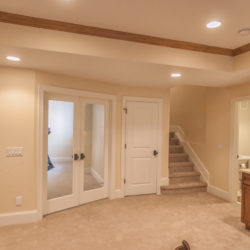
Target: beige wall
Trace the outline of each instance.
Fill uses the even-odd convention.
[[[0,204],[0,213],[34,209],[36,206],[36,150],[36,139],[35,100],[36,96],[35,79],[35,72],[24,70],[16,70],[5,68],[0,68],[0,195],[1,199]],[[23,157],[6,157],[6,148],[11,146],[20,146],[24,147]],[[22,194],[23,198],[23,207],[16,207],[15,202],[15,197]]]
[[[246,96],[250,95],[250,84],[245,84],[236,86],[224,88],[192,87],[178,87],[171,89],[171,110],[170,115],[171,125],[180,125],[187,135],[187,139],[206,166],[210,174],[210,184],[227,191],[229,190],[229,163],[230,141],[230,133],[231,119],[230,115],[231,109],[231,101],[233,97]]]
[[[37,84],[47,85],[112,94],[117,97],[116,122],[116,175],[115,186],[119,190],[121,179],[121,139],[122,117],[122,96],[129,96],[163,98],[163,134],[162,177],[168,176],[168,142],[169,120],[169,102],[170,96],[169,89],[163,89],[145,88],[117,85],[94,81],[80,79],[47,73],[24,70],[20,70],[12,68],[0,68],[0,115],[1,119],[0,126],[0,193],[1,200],[0,207],[0,213],[4,213],[29,210],[36,208],[36,198],[37,186],[36,173],[37,167],[36,163],[37,113]],[[18,158],[6,158],[5,151],[8,146],[24,146],[24,157]],[[15,198],[18,194],[23,196],[23,207],[16,207],[15,202]]]

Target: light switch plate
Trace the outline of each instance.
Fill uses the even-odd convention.
[[[22,196],[16,196],[16,206],[21,206],[22,204]]]
[[[6,151],[6,156],[9,157],[22,157],[23,155],[23,147],[8,147]]]

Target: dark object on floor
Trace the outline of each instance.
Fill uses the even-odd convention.
[[[48,154],[48,171],[52,169],[53,167],[54,169],[54,166]],[[51,132],[51,130],[49,127],[48,130],[48,136]]]
[[[49,155],[48,157],[48,171],[52,169],[53,167],[54,169],[54,166],[50,159]]]
[[[175,250],[190,250],[190,247],[187,241],[183,240],[182,242],[182,246],[177,247]]]

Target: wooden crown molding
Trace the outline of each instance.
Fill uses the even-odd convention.
[[[233,50],[233,56],[236,56],[250,51],[250,43],[249,43],[245,45],[237,48]]]
[[[10,13],[4,12],[0,12],[0,22],[8,23],[46,29],[66,32],[86,35],[107,38],[120,40],[141,43],[159,46],[188,50],[209,53],[221,55],[231,56],[235,56],[250,51],[250,44],[237,48],[233,50],[231,49],[188,42],[168,39],[164,38],[150,36],[132,33],[117,31],[113,30],[70,23],[53,20],[46,19],[33,17]]]

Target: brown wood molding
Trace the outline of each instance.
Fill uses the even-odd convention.
[[[125,32],[118,31],[107,29],[82,25],[46,19],[33,17],[10,13],[4,12],[0,12],[0,22],[8,23],[46,29],[61,31],[66,32],[86,35],[107,38],[127,41],[147,44],[174,48],[195,51],[215,54],[222,55],[233,56],[241,54],[246,52],[250,50],[249,44],[241,47],[234,50],[230,49],[194,43],[163,38],[144,35]]]
[[[250,51],[250,43],[249,43],[245,45],[240,47],[233,50],[233,56],[236,56]]]

